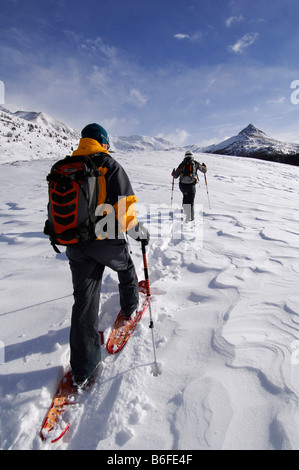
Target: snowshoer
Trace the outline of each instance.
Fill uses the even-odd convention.
[[[187,150],[185,154],[185,158],[180,164],[177,169],[173,169],[171,176],[175,178],[175,179],[180,178],[179,183],[179,187],[183,195],[183,207],[184,213],[186,217],[186,222],[194,220],[194,203],[196,192],[196,185],[198,182],[197,171],[199,170],[203,173],[207,173],[207,168],[204,163],[200,164],[194,158],[192,151]]]
[[[71,329],[70,333],[71,367],[75,383],[79,386],[85,383],[92,375],[101,361],[101,343],[98,328],[98,313],[102,278],[105,267],[109,267],[118,273],[120,303],[123,315],[128,318],[136,311],[139,302],[138,281],[134,265],[130,255],[124,232],[139,242],[149,243],[149,235],[147,230],[142,224],[137,222],[134,204],[137,200],[128,177],[121,165],[111,157],[108,151],[110,146],[107,131],[101,126],[94,123],[86,126],[82,131],[78,148],[73,152],[72,156],[88,156],[93,155],[99,171],[99,193],[97,210],[101,207],[108,207],[107,211],[100,211],[100,215],[104,217],[112,210],[116,229],[108,232],[106,238],[101,235],[96,239],[78,246],[68,245],[66,251],[72,275],[74,302],[72,310]]]

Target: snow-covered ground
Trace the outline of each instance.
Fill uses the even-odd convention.
[[[63,368],[67,367],[69,358],[68,340],[72,302],[72,286],[66,254],[56,255],[43,233],[47,199],[46,175],[53,161],[49,158],[1,163],[0,238],[1,280],[0,341],[0,449],[27,450],[57,449],[156,450],[231,449],[299,449],[299,282],[298,218],[299,168],[254,160],[203,154],[196,154],[196,160],[207,163],[210,207],[202,173],[197,193],[196,224],[180,227],[179,219],[181,196],[176,182],[173,201],[174,226],[168,218],[171,199],[171,170],[179,164],[183,156],[180,150],[164,151],[148,150],[113,154],[127,170],[139,200],[140,219],[148,221],[152,239],[147,251],[150,276],[157,358],[162,366],[162,375],[154,377],[151,372],[153,353],[148,312],[143,318],[126,346],[118,355],[110,356],[102,346],[103,370],[95,385],[81,396],[79,405],[73,407],[70,414],[71,426],[63,438],[55,444],[40,441],[39,431]],[[108,269],[104,277],[98,326],[107,336],[119,308],[117,276]],[[139,277],[144,278],[140,244],[132,241],[131,246]]]

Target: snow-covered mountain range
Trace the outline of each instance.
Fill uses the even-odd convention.
[[[262,131],[256,128],[253,124],[249,124],[246,128],[242,130],[239,134],[228,139],[216,145],[212,145],[200,150],[209,153],[236,156],[252,157],[267,160],[296,165],[299,166],[299,144],[286,143],[277,140],[270,137]]]
[[[71,152],[77,145],[80,135],[78,131],[42,112],[18,111],[13,111],[11,107],[0,106],[0,163],[18,160],[32,160],[41,158],[42,156],[62,158]],[[195,144],[187,147],[195,152],[256,158],[295,165],[299,166],[299,144],[281,142],[270,137],[250,123],[249,125],[238,134],[220,143],[203,148]],[[161,151],[185,150],[185,147],[180,147],[168,140],[160,137],[153,137],[138,135],[129,136],[111,136],[111,152]],[[11,142],[17,143],[12,147]]]
[[[42,112],[20,111],[14,111],[13,108],[0,106],[0,163],[9,162],[19,160],[34,160],[46,157],[53,157],[62,158],[71,152],[77,145],[80,138],[80,132],[73,129],[67,125]],[[166,150],[178,148],[175,144],[163,138],[133,135],[128,137],[115,136],[111,136],[111,152],[125,151]]]
[[[79,133],[75,130],[42,112],[38,112],[18,111],[14,112],[6,107],[0,106],[0,163],[16,161],[34,160],[46,157],[54,157],[61,158],[68,154],[77,141],[78,143]]]

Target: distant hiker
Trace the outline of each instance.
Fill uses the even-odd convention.
[[[196,185],[198,182],[197,171],[199,170],[203,173],[207,173],[207,168],[204,163],[200,164],[194,159],[192,151],[187,150],[185,154],[185,158],[180,164],[177,169],[173,169],[172,175],[175,179],[180,178],[179,183],[179,187],[183,195],[183,207],[184,213],[186,217],[186,222],[194,220],[194,203],[196,192]]]
[[[130,255],[127,242],[124,236],[125,232],[137,241],[149,242],[149,235],[147,230],[142,224],[137,222],[134,206],[137,200],[128,177],[121,165],[111,157],[108,151],[110,146],[108,135],[105,129],[98,124],[94,123],[86,126],[82,131],[78,148],[72,154],[68,161],[73,162],[73,168],[78,159],[88,160],[87,156],[92,156],[98,171],[99,189],[97,199],[97,209],[95,213],[99,221],[97,234],[98,238],[80,243],[67,244],[66,254],[68,258],[72,275],[74,301],[72,312],[70,337],[71,367],[75,383],[79,386],[83,386],[94,373],[101,360],[101,342],[98,330],[98,317],[100,294],[103,273],[106,266],[118,273],[120,304],[124,317],[129,318],[136,310],[139,302],[138,281],[134,265]],[[112,230],[105,230],[113,217]]]

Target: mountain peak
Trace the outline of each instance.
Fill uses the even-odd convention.
[[[299,145],[297,144],[284,143],[270,137],[252,124],[250,124],[238,134],[216,145],[209,146],[204,149],[204,152],[224,155],[228,155],[250,157],[278,162],[287,163],[299,166]]]
[[[250,123],[250,124],[239,133],[239,135],[243,136],[244,135],[248,136],[253,135],[257,135],[257,134],[265,136],[266,134],[262,131],[254,126],[254,125]]]

